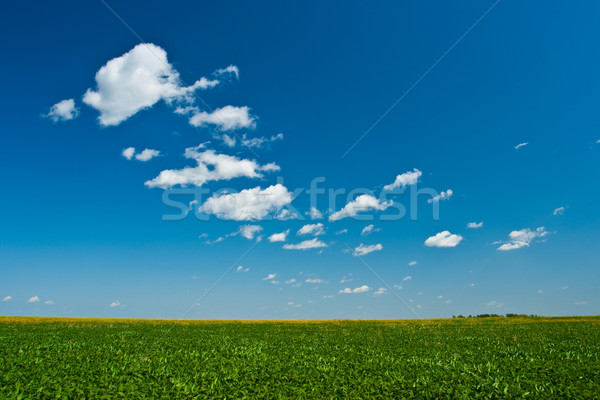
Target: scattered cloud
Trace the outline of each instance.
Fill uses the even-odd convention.
[[[446,190],[448,191],[443,191],[437,195],[432,198],[427,200],[428,202],[429,203],[438,202],[441,200],[446,200],[452,197],[453,195],[453,191],[450,189]]]
[[[357,287],[353,289],[351,288],[346,288],[342,290],[341,290],[337,293],[344,294],[349,294],[364,293],[369,291],[372,289],[368,286],[366,285],[362,285],[364,286]]]
[[[314,238],[312,239],[303,241],[299,243],[295,244],[287,244],[283,245],[283,249],[290,250],[304,250],[316,248],[324,248],[329,246],[325,243],[317,239],[318,238]]]
[[[412,261],[408,263],[409,266],[413,266],[417,265],[417,261]]]
[[[356,256],[363,256],[373,252],[382,250],[383,248],[384,247],[380,244],[370,245],[363,245],[362,242],[359,246],[354,249],[354,251],[353,255]]]
[[[384,288],[379,288],[378,290],[374,292],[374,295],[383,295],[387,294],[388,289]]]
[[[325,232],[324,226],[321,222],[316,224],[307,224],[303,226],[298,230],[297,235],[305,235],[310,234],[316,236],[323,235]]]
[[[575,302],[574,305],[585,305],[589,304],[585,301],[578,301],[580,302]]]
[[[291,284],[296,282],[296,279],[294,278],[287,280],[283,283],[287,284]]]
[[[30,303],[39,302],[40,300],[38,296],[32,296],[34,297],[30,297],[27,301],[27,303]]]
[[[539,294],[543,294],[544,292],[544,290],[542,289],[538,289],[537,292]]]
[[[474,222],[470,222],[467,224],[467,228],[474,229],[478,229],[483,227],[483,222],[477,222],[479,223]]]
[[[230,74],[235,75],[236,79],[239,79],[239,69],[237,66],[233,65],[229,65],[228,67],[217,69],[214,73],[214,75],[219,76],[225,76]]]
[[[96,90],[88,89],[83,97],[83,102],[99,111],[99,123],[104,126],[112,126],[117,125],[144,109],[150,108],[162,99],[169,104],[176,102],[193,102],[192,94],[197,90],[212,88],[218,84],[219,80],[209,80],[202,78],[189,87],[182,86],[179,74],[167,60],[167,53],[160,47],[150,43],[144,43],[136,46],[131,50],[121,56],[109,60],[96,74],[95,78],[97,86]]]
[[[210,113],[196,109],[192,111],[192,115],[189,119],[190,125],[197,127],[203,127],[209,125],[214,125],[221,131],[229,131],[244,128],[254,128],[256,124],[256,118],[250,114],[250,108],[246,106],[239,107],[230,105],[228,105],[221,108],[216,109]]]
[[[236,269],[237,272],[246,272],[250,271],[250,268],[246,267],[245,269],[243,266],[238,266]]]
[[[264,227],[257,225],[243,225],[239,227],[239,231],[238,231],[241,236],[249,240],[253,240],[256,234],[262,231]]]
[[[118,307],[121,305],[121,302],[118,300],[114,301],[110,304],[110,306],[111,308]]]
[[[443,248],[456,247],[463,239],[462,235],[452,234],[448,231],[443,231],[433,236],[428,238],[425,242],[425,246],[430,247],[436,247]]]
[[[284,136],[282,133],[269,137],[260,137],[248,138],[246,133],[241,136],[232,136],[225,134],[216,137],[223,141],[223,143],[229,147],[234,147],[238,142],[237,138],[241,139],[240,140],[240,144],[245,147],[252,148],[261,148],[271,143],[279,140],[283,140]]]
[[[383,189],[388,191],[400,188],[402,189],[408,186],[416,184],[421,176],[422,172],[415,168],[412,172],[410,171],[404,173],[397,176],[395,180],[392,184],[385,185]]]
[[[278,275],[275,273],[271,273],[266,276],[267,277],[262,278],[262,280],[272,280]]]
[[[324,284],[328,282],[318,278],[308,278],[304,281],[307,283],[320,284]]]
[[[128,160],[131,160],[133,157],[135,153],[135,148],[133,147],[129,147],[125,149],[121,152],[122,156]]]
[[[515,146],[514,149],[516,150],[529,144],[528,142],[524,142],[522,143],[521,143]]]
[[[310,218],[312,220],[316,220],[321,219],[323,218],[323,214],[316,208],[315,207],[311,207],[310,211],[306,213]]]
[[[205,148],[205,143],[195,147],[186,148],[184,155],[186,158],[195,160],[197,163],[197,167],[187,167],[177,170],[170,169],[161,171],[159,175],[155,178],[146,182],[145,185],[151,188],[157,187],[165,189],[178,185],[185,187],[189,185],[201,186],[207,182],[212,181],[228,180],[241,177],[252,178],[263,178],[262,172],[272,172],[281,169],[274,163],[259,165],[255,160],[243,159],[234,156],[223,154],[218,154],[212,149],[200,151]]]
[[[144,149],[142,152],[135,155],[136,160],[144,162],[148,161],[160,155],[160,151],[152,149]]]
[[[367,226],[361,231],[361,236],[366,236],[374,232],[377,232],[381,230],[380,228],[374,228],[376,227],[372,224],[371,224]]]
[[[340,283],[346,283],[354,280],[353,279],[353,278],[348,277],[344,276],[339,282]],[[353,274],[349,274],[350,277]]]
[[[48,305],[52,305],[56,304],[51,300],[48,300],[44,302],[46,303],[44,304]]]
[[[285,242],[290,230],[289,229],[285,231],[280,233],[275,233],[269,236],[268,238],[269,242]]]
[[[12,296],[7,296],[3,298],[2,301],[5,302],[12,300]]]
[[[332,222],[348,217],[355,217],[358,213],[372,210],[377,210],[381,211],[386,209],[394,202],[382,202],[373,196],[366,194],[364,194],[357,197],[352,201],[348,203],[345,207],[329,216],[329,221]]]
[[[216,215],[219,218],[233,220],[261,220],[271,213],[275,212],[292,201],[291,194],[286,187],[280,184],[276,184],[263,190],[259,187],[251,189],[245,189],[237,193],[226,194],[220,195],[216,194],[206,200],[198,209],[199,212]]]
[[[409,281],[413,279],[412,276],[411,277],[410,275],[405,277],[401,280],[405,281]]]
[[[539,227],[533,231],[529,228],[510,232],[509,237],[509,241],[501,245],[497,250],[505,251],[518,249],[524,247],[528,247],[534,239],[545,237],[550,233],[543,227]]]
[[[344,234],[348,232],[348,229],[341,229],[343,230],[336,231],[335,234],[338,235]]]
[[[563,215],[565,211],[565,207],[561,207],[563,206],[557,208],[553,211],[553,215],[557,216],[558,215]]]
[[[51,107],[48,113],[43,116],[50,118],[53,122],[66,121],[74,119],[79,115],[79,108],[75,107],[74,99],[66,99],[57,103]]]
[[[503,307],[503,303],[498,303],[497,301],[493,300],[485,304],[489,307],[495,307],[499,308]]]
[[[568,289],[568,286],[561,286],[560,288],[561,290],[565,290]]]

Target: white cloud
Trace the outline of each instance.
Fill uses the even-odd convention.
[[[477,222],[470,222],[467,224],[467,228],[474,229],[478,229],[483,227],[483,222],[475,223]]]
[[[281,210],[281,211],[275,218],[275,219],[283,221],[293,219],[297,219],[297,215],[293,212],[286,208],[285,208]]]
[[[340,294],[347,294],[364,293],[369,291],[372,289],[368,286],[366,285],[362,285],[364,286],[357,287],[353,289],[349,288],[345,288],[345,289],[339,291]]]
[[[270,273],[272,274],[268,274],[265,278],[262,278],[262,280],[272,280],[278,275],[275,273]]]
[[[279,167],[273,163],[263,165],[259,165],[255,160],[243,159],[234,156],[223,154],[218,154],[213,150],[198,151],[206,146],[202,144],[196,147],[186,148],[184,156],[190,159],[194,159],[197,163],[197,167],[185,167],[179,170],[164,170],[155,178],[146,182],[145,185],[151,188],[157,187],[166,189],[176,185],[186,186],[188,185],[201,186],[205,183],[211,181],[229,180],[240,177],[255,178],[263,178],[262,172],[267,172],[278,171]]]
[[[404,281],[408,281],[412,280],[412,276],[407,276],[402,279]]]
[[[236,79],[239,79],[239,69],[237,66],[233,65],[229,65],[228,67],[224,68],[217,69],[214,73],[215,75],[220,76],[231,74],[235,75]]]
[[[307,283],[320,284],[324,284],[328,282],[318,278],[308,278],[304,281]]]
[[[353,278],[348,277],[344,276],[339,282],[340,283],[346,283],[354,280],[353,279]],[[353,274],[349,274],[350,277]]]
[[[374,295],[383,295],[387,294],[387,290],[389,289],[383,288],[379,288],[375,293],[374,291]]]
[[[39,302],[40,300],[38,296],[34,296],[30,298],[27,301],[27,303],[30,303]]]
[[[241,138],[237,136],[240,140],[241,145],[245,147],[252,148],[260,148],[266,145],[279,140],[283,140],[284,136],[282,133],[269,137],[260,137],[248,138],[246,133],[241,136]],[[233,147],[238,143],[236,137],[225,134],[216,137],[223,141],[226,146]]]
[[[377,210],[381,211],[386,209],[394,202],[382,202],[378,199],[368,194],[363,194],[347,204],[344,208],[336,212],[329,216],[329,221],[334,221],[349,217],[355,217],[358,213],[372,210]]]
[[[201,127],[208,125],[215,125],[220,131],[229,131],[244,128],[255,128],[255,117],[251,115],[249,107],[245,106],[240,107],[229,105],[220,108],[218,108],[211,112],[195,110],[189,120],[189,122],[192,126]]]
[[[497,301],[493,300],[489,302],[488,301],[487,306],[491,307],[495,307],[500,308],[503,306],[503,303],[498,303]]]
[[[315,238],[312,239],[303,241],[299,243],[295,244],[287,244],[283,245],[283,249],[290,250],[304,250],[316,248],[321,248],[328,247],[327,244]]]
[[[222,219],[239,220],[261,220],[269,214],[278,210],[292,201],[291,194],[286,187],[280,184],[276,184],[263,190],[259,187],[251,189],[245,189],[237,193],[218,195],[216,194],[206,200],[197,210],[207,214],[213,214]]]
[[[289,234],[289,229],[285,231],[280,233],[275,233],[268,237],[269,242],[285,242],[288,234]]]
[[[142,152],[135,155],[136,160],[144,162],[151,160],[151,159],[160,155],[160,153],[158,150],[150,149],[144,149]]]
[[[446,200],[452,197],[453,193],[454,192],[450,189],[446,190],[448,191],[443,191],[439,194],[430,199],[426,200],[428,201],[428,203],[438,202],[441,200]]]
[[[66,99],[57,103],[51,107],[48,113],[44,115],[52,120],[53,122],[66,121],[74,119],[79,115],[79,108],[75,107],[74,99]]]
[[[311,234],[315,236],[317,236],[321,235],[325,233],[324,226],[321,222],[316,224],[307,224],[303,226],[298,230],[297,235],[302,235]]]
[[[438,247],[443,248],[454,247],[458,245],[463,239],[462,235],[452,234],[448,231],[444,231],[439,233],[434,236],[430,237],[425,241],[425,245],[429,247]]]
[[[544,290],[542,289],[538,289],[537,293],[539,294],[543,294],[544,292]]]
[[[580,302],[576,302],[573,304],[578,305],[587,305],[587,302],[585,301],[578,301]]]
[[[381,244],[369,245],[363,245],[362,242],[359,246],[354,249],[354,251],[353,255],[356,256],[363,256],[372,252],[379,251],[383,249],[383,247]]]
[[[262,231],[264,227],[257,225],[243,225],[239,227],[239,231],[238,231],[240,235],[249,240],[253,240],[255,236],[257,233]]]
[[[371,224],[367,226],[361,231],[361,236],[365,236],[371,234],[369,233],[377,232],[381,230],[380,228],[374,228],[376,227],[372,224]]]
[[[128,160],[131,160],[133,157],[135,153],[135,148],[133,147],[129,147],[125,149],[121,152],[122,156]]]
[[[305,214],[309,216],[310,216],[311,220],[316,220],[321,219],[323,218],[323,214],[316,208],[315,207],[311,207],[310,211]]]
[[[344,234],[348,232],[348,229],[341,229],[343,230],[336,231],[335,234],[338,235]]]
[[[4,302],[12,300],[12,296],[7,296],[3,298],[2,301]]]
[[[98,119],[102,126],[117,125],[143,109],[150,108],[162,99],[168,103],[186,101],[191,103],[193,92],[199,89],[206,89],[214,87],[219,81],[202,78],[189,87],[181,86],[181,80],[179,74],[167,60],[167,53],[160,47],[150,43],[144,43],[136,46],[128,52],[107,62],[96,74],[95,78],[97,86],[96,90],[88,89],[83,97],[83,102],[101,112]]]
[[[561,290],[565,290],[568,289],[568,286],[561,286],[560,288]]]
[[[48,305],[52,305],[56,304],[51,300],[48,300],[44,302],[46,303],[44,304]]]
[[[412,172],[410,171],[404,173],[397,176],[395,180],[392,184],[385,185],[383,189],[387,191],[399,188],[404,188],[410,185],[413,185],[417,183],[419,178],[421,177],[422,173],[421,171],[415,168]]]
[[[408,263],[409,266],[413,266],[417,265],[417,261],[412,261]]]
[[[528,142],[524,142],[522,143],[521,143],[515,146],[514,149],[516,150],[529,144]]]
[[[530,246],[531,242],[535,239],[545,237],[550,233],[543,227],[539,227],[534,231],[528,228],[517,231],[510,232],[509,237],[509,241],[501,245],[497,250],[505,251],[517,249]]]
[[[109,307],[113,308],[116,307],[120,306],[121,304],[122,303],[118,300],[116,300],[111,303]]]
[[[295,278],[291,278],[291,279],[285,281],[284,283],[287,284],[291,284],[296,282],[296,279]]]
[[[553,212],[553,215],[563,215],[565,211],[565,207],[560,207],[556,208]]]

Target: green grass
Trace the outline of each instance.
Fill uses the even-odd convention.
[[[172,328],[174,321],[17,318],[0,318],[0,398],[183,399],[208,398],[294,398],[350,399],[415,397],[422,398],[600,398],[600,317],[557,318],[506,318],[406,321],[296,321],[292,322],[216,321],[184,321]]]

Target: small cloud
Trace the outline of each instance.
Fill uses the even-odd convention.
[[[270,273],[272,274],[269,274],[265,277],[261,279],[263,280],[272,280],[278,275],[275,273]]]
[[[408,281],[412,280],[412,276],[407,276],[402,279],[404,281]]]
[[[487,303],[488,308],[489,307],[494,307],[501,308],[503,305],[503,303],[498,303],[497,301],[493,300]]]
[[[253,240],[256,234],[262,231],[264,227],[257,225],[243,225],[239,227],[239,229],[238,233],[245,238],[249,240]]]
[[[444,231],[439,233],[434,236],[428,238],[425,242],[425,246],[430,247],[437,247],[441,248],[456,247],[463,239],[462,235],[452,234],[448,231]]]
[[[510,232],[509,237],[509,241],[501,245],[497,250],[504,251],[519,249],[523,247],[528,247],[534,239],[545,237],[550,233],[543,227],[539,227],[533,231],[529,228]]]
[[[304,281],[307,283],[320,284],[324,284],[328,282],[321,279],[315,278],[308,278]]]
[[[565,211],[565,207],[558,207],[553,211],[553,215],[557,216],[558,215],[563,215]]]
[[[401,285],[396,284],[392,286],[395,287],[393,288],[400,290],[404,289],[403,288],[403,286]]]
[[[470,222],[467,224],[467,228],[474,229],[478,229],[483,227],[483,222],[477,222],[479,223],[474,222]]]
[[[374,232],[377,232],[381,230],[380,228],[374,228],[376,227],[372,224],[371,224],[367,226],[361,231],[361,236],[366,236]]]
[[[383,202],[371,195],[367,194],[357,196],[352,202],[347,203],[345,207],[329,216],[329,221],[332,222],[349,217],[353,217],[360,213],[372,210],[376,210],[381,211],[385,210],[393,204],[392,200],[388,202]]]
[[[52,300],[48,300],[44,302],[46,303],[45,304],[49,305],[53,305],[55,304]]]
[[[285,231],[280,233],[275,233],[269,236],[268,238],[269,242],[285,242],[290,230],[289,229]]]
[[[384,248],[381,244],[369,245],[363,245],[362,242],[359,246],[354,249],[354,251],[353,255],[356,256],[363,256],[376,251],[380,251]]]
[[[135,148],[133,147],[129,147],[125,149],[121,152],[122,156],[128,160],[131,160],[133,157],[135,153]]]
[[[524,142],[522,143],[521,143],[515,146],[514,149],[516,150],[529,144],[528,142]]]
[[[135,155],[136,160],[144,162],[148,161],[160,155],[160,151],[152,149],[144,149],[142,152]]]
[[[321,241],[316,238],[314,238],[310,240],[306,240],[296,244],[287,244],[283,245],[283,249],[290,250],[304,250],[316,248],[322,248],[327,247],[329,246],[325,243]]]
[[[287,284],[291,284],[296,282],[296,279],[294,278],[287,280],[283,283]]]
[[[43,116],[50,118],[53,122],[66,121],[74,119],[79,115],[79,108],[75,107],[74,99],[66,99],[57,103],[51,107],[48,113]]]
[[[118,300],[114,301],[110,304],[110,306],[111,308],[118,307],[121,305],[121,302]]]
[[[560,288],[561,290],[565,290],[568,289],[568,286],[561,286]]]
[[[539,294],[543,294],[544,293],[543,289],[538,289],[537,292]]]
[[[447,300],[443,302],[446,304],[451,304],[452,302],[452,300]]]
[[[340,283],[346,283],[354,280],[353,279],[353,278],[348,277],[344,276],[339,282]],[[350,276],[352,275],[351,273]]]
[[[12,300],[12,296],[7,296],[3,298],[2,301],[2,302],[6,302]]]
[[[307,224],[303,226],[298,230],[297,235],[306,235],[308,234],[316,236],[323,235],[325,232],[324,226],[321,222],[316,224]]]
[[[475,286],[475,283],[472,283],[468,286],[473,287]]]
[[[310,211],[306,213],[311,219],[312,220],[316,220],[321,219],[323,218],[323,214],[316,208],[315,207],[311,207]]]
[[[343,230],[336,231],[335,234],[338,235],[344,234],[348,232],[348,229],[341,229]]]
[[[250,269],[248,267],[244,268],[243,266],[238,266],[236,269],[237,272],[248,272]]]
[[[364,286],[357,287],[353,289],[349,288],[345,288],[345,289],[339,291],[340,294],[349,294],[364,293],[369,291],[372,289],[368,286],[366,285],[362,285]]]
[[[578,301],[580,302],[576,302],[573,304],[578,305],[585,305],[589,304],[585,301]]]
[[[378,290],[374,292],[374,295],[383,295],[387,294],[388,289],[384,288],[379,288]]]
[[[229,65],[228,67],[217,69],[214,73],[214,75],[221,77],[222,76],[230,74],[235,76],[237,80],[238,78],[239,80],[239,69],[237,66],[233,65]]]
[[[441,200],[446,200],[452,197],[453,195],[453,191],[450,189],[446,190],[448,191],[443,191],[439,194],[430,199],[428,199],[428,203],[438,202]]]
[[[27,303],[30,303],[39,302],[40,300],[38,296],[34,296],[30,298],[27,301]]]
[[[395,180],[392,184],[386,185],[382,188],[386,191],[397,189],[403,189],[408,186],[416,184],[421,176],[422,172],[415,168],[412,172],[410,171],[404,173],[397,176]]]
[[[417,265],[417,261],[415,260],[412,261],[408,263],[409,266],[413,266]]]

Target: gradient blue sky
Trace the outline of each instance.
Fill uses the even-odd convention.
[[[141,41],[100,2],[7,3],[0,17],[3,57],[2,69],[0,172],[4,190],[0,200],[0,300],[0,315],[180,318],[227,269],[234,268],[186,317],[195,318],[412,318],[506,312],[551,315],[598,315],[600,271],[599,266],[600,79],[599,2],[515,1],[502,0],[344,159],[341,155],[492,5],[492,1],[348,3],[230,2],[195,3],[147,1],[107,2],[143,40],[165,50],[170,65],[188,85],[203,77],[222,81],[214,88],[196,92],[213,110],[225,106],[248,107],[256,125],[225,132],[218,123],[191,127],[188,116],[174,113],[177,105],[160,101],[113,126],[101,126],[99,110],[81,101],[87,89],[98,90],[95,74],[104,64],[132,50]],[[240,177],[201,185],[208,190],[266,188],[282,180],[287,189],[307,188],[313,178],[325,177],[325,189],[369,188],[375,197],[399,175],[416,168],[422,172],[416,187],[454,192],[449,199],[439,201],[440,219],[432,219],[432,204],[419,200],[417,220],[380,221],[389,210],[364,212],[373,222],[348,218],[330,222],[328,217],[348,202],[341,196],[332,211],[325,196],[316,204],[325,217],[318,221],[279,220],[251,221],[197,220],[191,212],[183,221],[163,221],[163,215],[174,212],[162,202],[163,189],[143,185],[164,170],[196,165],[183,156],[185,149],[204,144],[218,153],[281,167],[258,178]],[[288,251],[281,246],[314,238],[296,234],[303,225],[321,222],[326,232],[316,238],[328,247]],[[222,134],[269,138],[281,132],[284,138],[258,148],[225,145]],[[47,115],[52,105],[73,98],[78,117],[56,122]],[[427,247],[424,240],[446,230],[463,238],[455,247]],[[159,150],[161,155],[145,162],[122,156],[127,147]],[[246,224],[264,228],[253,239],[231,234]],[[381,245],[383,249],[359,257],[346,250],[362,245]],[[304,194],[291,204],[303,214],[311,205]],[[213,73],[232,64],[239,68],[239,76]],[[268,236],[290,229],[285,242],[269,242]],[[189,105],[209,113],[207,106],[194,97]],[[380,230],[361,237],[361,230],[371,223]],[[408,207],[408,196],[399,195],[391,199]],[[520,248],[504,251],[497,249],[506,242]],[[484,222],[480,229],[467,229],[469,222]],[[366,286],[364,293],[339,293]],[[383,284],[364,263],[383,278]]]

